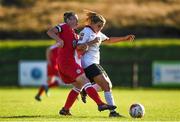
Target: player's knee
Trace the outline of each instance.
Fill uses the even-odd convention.
[[[74,87],[72,88],[75,92],[80,93],[81,89]]]
[[[112,89],[112,83],[108,77],[106,80],[106,84],[109,91]]]
[[[81,88],[86,84],[89,83],[89,79],[84,75],[86,74],[83,74],[81,75],[76,78],[76,82],[74,84],[76,87]]]
[[[92,87],[91,83],[89,82],[88,82],[82,86],[81,90],[85,89],[83,90],[85,90],[90,87]]]
[[[81,81],[81,83],[83,83],[83,86],[84,84],[89,82],[89,79],[85,76],[84,72],[82,75],[78,76],[77,81]]]
[[[111,90],[112,86],[109,82],[104,82],[104,86],[103,84],[104,88],[102,89],[106,92]]]
[[[110,82],[108,83],[109,85],[110,91],[112,88],[112,83]]]

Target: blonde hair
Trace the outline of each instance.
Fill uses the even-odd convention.
[[[86,17],[87,15],[86,22],[85,20],[86,24],[90,25],[88,24],[95,24],[99,22],[103,23],[104,25],[106,22],[106,21],[104,17],[102,15],[98,14],[95,12],[87,10],[83,10],[86,12]]]

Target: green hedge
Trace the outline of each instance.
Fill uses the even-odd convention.
[[[137,62],[138,66],[139,85],[142,86],[151,86],[152,84],[152,62],[156,60],[180,60],[180,56],[179,54],[180,50],[180,46],[178,45],[171,45],[167,46],[149,46],[136,48],[132,47],[112,47],[104,46],[101,50],[101,57],[104,68],[106,69],[114,85],[127,86],[132,86],[133,63],[133,62]]]
[[[112,81],[114,86],[132,86],[133,63],[136,62],[140,68],[138,73],[139,77],[139,86],[151,86],[151,82],[152,80],[151,75],[152,69],[152,62],[156,60],[180,60],[180,54],[179,56],[180,48],[180,40],[152,40],[154,41],[146,40],[138,40],[135,44],[127,43],[121,43],[114,45],[108,45],[110,46],[105,45],[101,47],[101,63],[104,68],[107,72]],[[47,47],[54,43],[54,41],[24,41],[20,42],[18,41],[2,42],[1,40],[0,49],[0,75],[1,77],[0,82],[0,86],[9,85],[18,85],[18,62],[21,60],[45,60],[45,51]]]

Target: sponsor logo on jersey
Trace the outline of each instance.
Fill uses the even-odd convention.
[[[85,33],[80,33],[80,36],[79,41],[83,40],[84,34]]]
[[[79,70],[78,68],[76,71],[77,74],[80,74],[81,72],[80,68]]]

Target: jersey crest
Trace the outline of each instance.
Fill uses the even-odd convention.
[[[85,33],[80,33],[80,36],[79,41],[83,40],[84,34]]]

